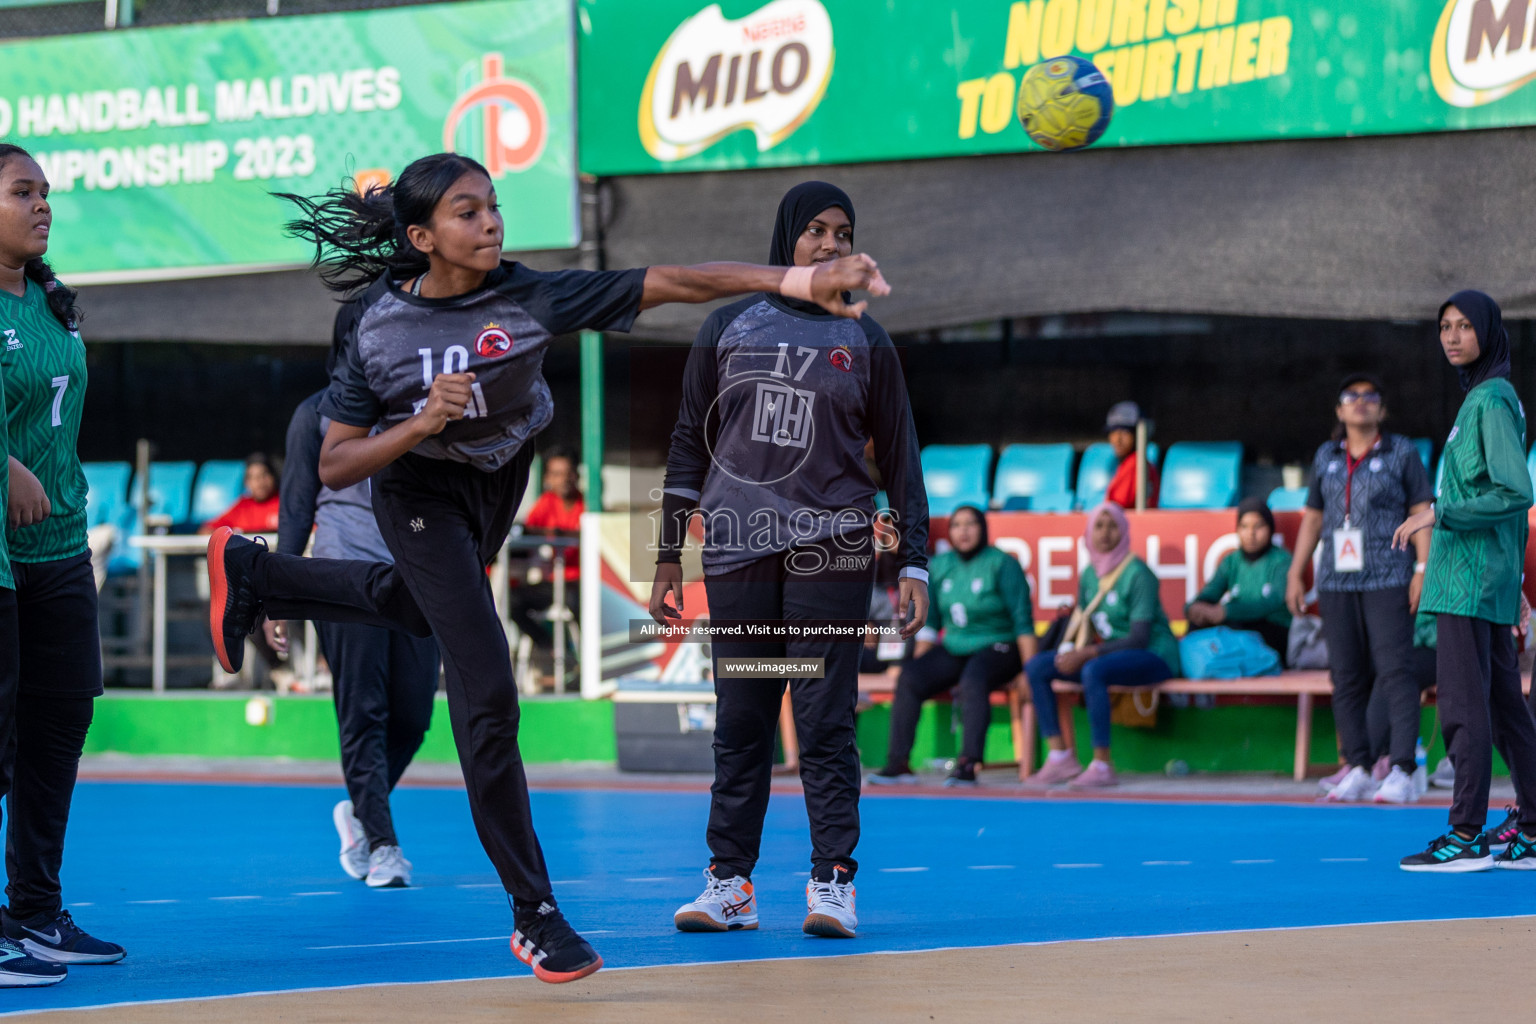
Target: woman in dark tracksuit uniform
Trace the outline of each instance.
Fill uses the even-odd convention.
[[[0,914],[4,937],[38,959],[60,964],[101,964],[123,959],[124,947],[95,938],[78,927],[62,904],[60,876],[71,802],[80,759],[102,684],[96,586],[86,538],[86,483],[77,448],[86,384],[86,351],[76,325],[75,293],[58,282],[45,261],[51,215],[46,198],[49,187],[38,164],[16,146],[0,146],[0,267],[21,269],[0,276],[0,374],[3,378],[7,459],[0,466],[9,480],[5,528],[15,602],[0,633],[15,630],[14,641],[0,635],[1,659],[16,659],[18,674],[0,688],[0,788],[11,816],[6,838],[7,905]],[[13,974],[24,966],[10,960],[0,965],[0,974]],[[44,981],[24,979],[19,983],[47,983],[65,975],[61,967]]]
[[[1409,518],[1396,531],[1393,544],[1404,549],[1420,531],[1433,528],[1422,608],[1436,614],[1438,703],[1446,749],[1456,769],[1449,832],[1433,840],[1425,851],[1401,859],[1402,869],[1421,872],[1469,872],[1496,867],[1536,871],[1536,724],[1523,698],[1513,630],[1520,615],[1522,574],[1533,494],[1525,459],[1526,417],[1510,380],[1510,345],[1498,305],[1483,292],[1458,291],[1440,309],[1440,340],[1466,395],[1444,449],[1441,493],[1432,508]],[[1507,849],[1495,860],[1486,827],[1493,749],[1496,745],[1507,762],[1520,801],[1519,832],[1509,836]]]
[[[864,619],[873,583],[874,486],[862,455],[868,438],[894,508],[901,564],[900,599],[905,636],[914,635],[926,618],[927,505],[904,378],[891,340],[869,316],[850,323],[813,303],[759,293],[715,311],[704,325],[689,356],[664,487],[661,549],[649,610],[660,624],[681,613],[681,551],[687,520],[697,507],[705,518],[704,572],[712,626],[758,621],[804,623]],[[721,678],[721,658],[824,658],[824,678],[788,678],[813,848],[806,933],[851,938],[856,928],[853,884],[861,776],[853,726],[861,637],[846,642],[780,636],[770,640],[714,640],[716,693],[715,772],[707,839],[713,857],[702,895],[676,912],[673,922],[683,931],[723,931],[758,927],[751,881],[769,797],[774,735],[786,678]],[[789,191],[780,204],[770,262],[803,271],[851,252],[855,209],[844,192],[823,182],[806,182]],[[669,591],[677,596],[677,609],[665,604]]]
[[[784,269],[731,263],[600,272],[540,272],[502,259],[503,224],[490,174],[470,158],[446,153],[415,160],[388,188],[334,192],[318,201],[292,196],[302,213],[289,229],[315,243],[322,278],[336,290],[359,293],[359,320],[347,337],[320,411],[333,421],[321,450],[320,477],[329,487],[343,488],[373,477],[373,511],[395,563],[310,559],[275,553],[219,530],[209,538],[210,625],[217,657],[232,672],[263,609],[271,619],[362,622],[436,637],[444,659],[449,714],[478,834],[514,906],[513,953],[546,982],[569,982],[598,970],[602,961],[559,912],[534,828],[519,747],[517,692],[506,641],[484,570],[504,543],[527,483],[535,436],[554,416],[541,361],[554,336],[582,330],[628,330],[640,309],[668,302],[696,302],[787,286]],[[842,302],[844,289],[885,290],[872,259],[860,254],[819,269],[805,289],[848,317],[864,308]]]
[[[331,670],[343,772],[349,798],[333,807],[333,821],[341,838],[340,862],[346,873],[376,889],[409,886],[412,865],[403,857],[388,798],[419,748],[429,728],[441,662],[435,640],[366,624],[322,622],[316,624],[321,646]],[[302,556],[313,535],[315,557],[390,562],[394,560],[377,527],[367,481],[339,491],[323,486],[319,477],[320,452],[330,422],[319,413],[325,390],[301,402],[290,421],[282,478],[278,552]],[[337,350],[354,325],[359,304],[350,302],[338,313],[328,369],[333,369]]]

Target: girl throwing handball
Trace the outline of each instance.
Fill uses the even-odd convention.
[[[286,557],[221,529],[210,538],[211,627],[216,654],[227,671],[238,671],[244,641],[264,611],[271,619],[363,622],[436,637],[443,656],[450,718],[477,832],[513,903],[513,953],[546,982],[568,982],[598,971],[603,961],[559,912],[534,827],[517,739],[519,713],[510,657],[484,571],[507,535],[527,482],[535,435],[554,417],[550,392],[540,370],[553,337],[583,329],[627,331],[639,310],[670,302],[702,302],[746,292],[779,292],[787,277],[783,268],[726,263],[597,272],[541,272],[502,259],[503,223],[491,177],[479,162],[444,152],[412,162],[390,187],[289,198],[301,211],[288,230],[316,245],[315,265],[329,288],[361,297],[359,314],[343,345],[320,413],[331,420],[318,463],[322,483],[336,490],[372,477],[373,512],[395,563]],[[857,318],[866,304],[844,301],[845,290],[888,291],[870,258],[858,254],[818,268],[806,291],[835,314]]]
[[[76,448],[86,384],[86,352],[77,329],[75,293],[57,281],[45,260],[51,226],[48,183],[40,166],[20,147],[0,144],[0,330],[6,342],[0,349],[7,488],[5,538],[15,590],[0,592],[0,794],[6,795],[10,817],[6,839],[7,904],[0,912],[0,984],[45,984],[63,979],[67,964],[108,964],[124,958],[124,947],[97,939],[78,927],[62,903],[60,877],[68,818],[80,758],[102,683],[96,586],[86,539],[86,481]],[[6,586],[4,560],[0,556],[0,586]],[[18,949],[31,956],[7,958]]]

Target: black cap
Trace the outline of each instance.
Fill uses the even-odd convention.
[[[1368,383],[1380,394],[1385,395],[1385,390],[1381,381],[1376,375],[1366,372],[1357,372],[1347,375],[1341,382],[1338,389],[1340,393],[1352,386],[1359,383]]]

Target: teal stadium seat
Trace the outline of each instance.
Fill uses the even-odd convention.
[[[1432,471],[1433,461],[1433,441],[1428,438],[1416,438],[1411,442],[1417,450],[1419,454],[1426,473]]]
[[[999,456],[992,489],[994,503],[1003,510],[1069,511],[1072,503],[1071,472],[1075,454],[1071,445],[1063,443],[1047,445],[1013,444],[1005,447]]]
[[[973,445],[931,445],[921,450],[920,457],[931,516],[947,516],[961,505],[971,505],[986,510],[990,501],[988,487],[993,451],[988,444]]]
[[[152,462],[149,468],[148,512],[151,517],[167,517],[173,526],[185,524],[189,521],[196,465],[192,461]],[[127,542],[129,537],[147,533],[144,523],[139,519],[137,505],[142,492],[143,482],[136,477],[133,484],[131,496],[122,520],[118,524],[120,534],[109,565],[109,572],[116,573],[136,571],[143,560],[143,551]]]
[[[1231,507],[1236,504],[1240,484],[1243,448],[1240,442],[1180,442],[1171,446],[1162,470],[1159,506],[1166,509],[1217,509]]]
[[[124,512],[128,509],[127,499],[128,485],[132,475],[132,466],[126,462],[85,462],[83,468],[88,486],[87,507],[87,529],[106,524],[115,524],[122,521]]]
[[[1527,463],[1527,467],[1533,483],[1533,488],[1536,488],[1536,444],[1533,445],[1528,455]],[[1438,496],[1438,489],[1439,480],[1437,475],[1436,484],[1436,492]]]
[[[1434,478],[1434,494],[1437,499],[1441,491],[1441,485],[1444,472],[1445,453],[1443,451],[1437,466]],[[1532,456],[1528,455],[1528,470],[1530,470],[1532,462]]]
[[[1307,488],[1281,488],[1276,488],[1268,495],[1267,502],[1270,509],[1277,512],[1288,511],[1302,511],[1305,507],[1305,503],[1308,492]]]
[[[1084,452],[1078,468],[1076,484],[1076,508],[1088,509],[1102,502],[1118,465],[1112,447],[1106,442],[1098,442],[1089,446]],[[1150,442],[1147,449],[1148,462],[1157,466],[1160,455],[1159,445]]]
[[[190,521],[197,524],[203,524],[220,516],[240,498],[243,492],[245,465],[241,460],[211,460],[202,464],[197,474],[192,499]]]

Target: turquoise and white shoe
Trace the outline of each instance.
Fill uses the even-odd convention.
[[[45,961],[31,956],[14,941],[0,937],[0,987],[35,987],[53,985],[63,981],[67,975],[67,968],[61,964]]]
[[[1433,840],[1425,851],[1401,859],[1400,866],[1404,871],[1421,872],[1464,873],[1491,870],[1494,862],[1485,833],[1480,833],[1472,839],[1465,839],[1452,831]]]
[[[1536,870],[1536,843],[1522,831],[1517,831],[1504,851],[1494,859],[1494,867],[1501,869],[1516,870]]]

